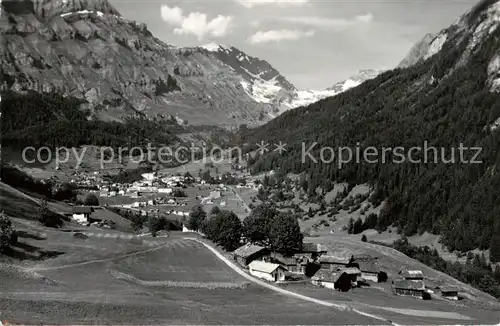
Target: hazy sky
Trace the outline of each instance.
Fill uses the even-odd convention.
[[[183,1],[157,0],[110,0],[117,10],[126,18],[146,23],[153,34],[166,42],[180,46],[200,45],[212,42],[235,46],[248,54],[268,61],[298,88],[315,89],[325,88],[354,74],[361,69],[391,68],[398,64],[414,43],[423,37],[427,32],[435,33],[451,24],[478,1],[473,0],[384,0],[241,0],[187,0]]]

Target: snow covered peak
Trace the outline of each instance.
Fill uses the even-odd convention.
[[[231,48],[231,47],[226,45],[214,43],[212,42],[201,46],[200,47],[205,49],[208,51],[212,52],[216,52],[222,50],[230,50]]]

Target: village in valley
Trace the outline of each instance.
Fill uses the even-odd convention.
[[[214,164],[205,164],[206,171],[199,170],[198,177],[188,171],[181,173],[150,172],[141,174],[140,180],[129,183],[114,183],[101,176],[100,172],[83,173],[74,171],[72,181],[91,190],[86,191],[87,197],[81,204],[73,207],[72,213],[65,213],[82,226],[114,229],[115,222],[106,218],[105,210],[130,218],[133,214],[132,225],[138,219],[143,221],[133,228],[137,234],[157,236],[174,232],[194,233],[198,236],[207,238],[201,228],[191,229],[191,215],[195,208],[204,212],[224,210],[234,212],[243,223],[257,205],[265,206],[270,192],[275,194],[270,198],[275,198],[288,188],[289,182],[283,182],[284,187],[269,187],[270,180],[274,180],[273,173],[257,177],[242,172],[241,168],[214,177],[208,172]],[[460,289],[441,280],[426,278],[422,270],[417,270],[403,266],[397,271],[385,271],[376,256],[356,255],[343,252],[343,256],[338,256],[322,243],[305,242],[301,244],[301,249],[294,252],[275,250],[269,246],[255,243],[243,236],[239,241],[239,246],[233,251],[220,249],[241,268],[254,277],[279,285],[308,285],[340,292],[348,292],[354,289],[366,289],[373,288],[391,295],[411,297],[426,300],[434,298],[455,301],[465,298],[460,294]],[[164,223],[156,229],[151,229],[151,220],[169,220],[168,227]],[[277,207],[283,207],[277,200]]]

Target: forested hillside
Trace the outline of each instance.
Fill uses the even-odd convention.
[[[308,174],[308,190],[320,187],[325,191],[331,190],[334,182],[347,181],[352,184],[372,183],[377,189],[370,199],[378,203],[387,198],[386,204],[378,219],[377,228],[383,230],[393,224],[406,236],[427,231],[443,235],[443,241],[450,249],[466,251],[476,248],[487,249],[491,246],[492,252],[500,252],[500,164],[500,131],[496,128],[500,114],[500,95],[491,88],[492,63],[500,48],[500,29],[491,28],[489,34],[479,39],[474,31],[483,21],[486,9],[496,1],[484,1],[466,16],[465,27],[450,26],[449,36],[442,49],[429,59],[409,68],[390,71],[347,92],[289,112],[261,127],[250,131],[244,137],[244,143],[255,144],[262,141],[272,144],[281,141],[287,144],[287,151],[282,154],[271,152],[256,159],[252,166],[253,172],[275,170],[284,173],[291,172]],[[371,145],[380,150],[384,147],[423,147],[425,141],[430,146],[446,149],[445,160],[451,159],[451,148],[457,148],[455,163],[444,163],[438,151],[438,162],[416,163],[394,163],[389,156],[384,164],[380,158],[376,164],[351,162],[339,169],[336,163],[327,164],[310,160],[302,162],[303,142],[308,149],[315,141],[319,144],[309,153],[318,159],[322,146],[361,148],[361,152]],[[460,162],[458,150],[461,143],[466,147],[483,147],[480,156],[481,164],[465,164]],[[413,154],[414,158],[423,158],[423,152]],[[470,161],[474,153],[470,151],[465,154]],[[249,145],[248,150],[257,148]]]

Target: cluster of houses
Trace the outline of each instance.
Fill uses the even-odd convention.
[[[446,285],[434,286],[426,286],[425,276],[421,270],[410,270],[404,269],[399,272],[399,278],[392,282],[392,286],[394,294],[402,296],[410,296],[426,300],[431,299],[431,295],[436,290],[440,292],[442,298],[453,300],[459,300],[459,290],[455,287]]]
[[[233,255],[236,262],[240,265],[248,268],[250,274],[269,281],[278,282],[300,275],[311,278],[312,283],[316,285],[341,291],[347,291],[360,283],[369,281],[374,282],[383,282],[387,281],[387,274],[376,268],[375,264],[371,264],[362,262],[356,262],[352,256],[350,260],[343,260],[330,256],[326,256],[327,250],[320,244],[308,243],[304,243],[302,250],[291,256],[286,256],[281,253],[272,251],[265,247],[252,244],[247,244],[234,251]]]
[[[383,283],[388,281],[388,274],[380,269],[377,265],[376,258],[370,257],[360,257],[356,259],[352,256],[348,259],[340,259],[336,257],[327,255],[327,251],[320,244],[304,243],[302,251],[290,256],[286,256],[262,246],[251,244],[244,245],[233,252],[233,259],[239,265],[247,269],[251,275],[272,282],[281,282],[301,276],[310,278],[312,284],[326,288],[343,292],[372,283]],[[418,270],[404,270],[400,271],[398,279],[391,282],[392,290],[395,295],[416,297],[423,299],[429,299],[434,291],[424,285],[424,274]],[[452,300],[459,300],[458,289],[448,286],[439,286],[434,289],[439,290],[441,297]]]

